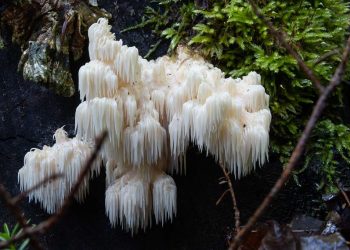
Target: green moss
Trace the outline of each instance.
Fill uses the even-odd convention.
[[[239,0],[223,1],[219,0],[203,1],[157,0],[155,4],[145,10],[145,18],[138,28],[149,24],[159,37],[170,41],[169,52],[173,51],[179,43],[186,44],[203,54],[206,58],[224,70],[229,76],[240,77],[251,71],[256,71],[262,75],[262,80],[265,88],[270,97],[270,106],[273,117],[271,131],[271,151],[277,155],[283,165],[288,160],[312,110],[313,105],[317,98],[317,93],[311,83],[299,69],[295,60],[281,47],[274,40],[269,33],[267,28],[253,12],[247,1]],[[340,54],[346,38],[350,19],[348,2],[340,0],[331,0],[271,1],[259,0],[259,6],[263,12],[275,25],[279,29],[287,33],[289,37],[289,41],[324,84],[328,83],[340,59]],[[335,179],[339,176],[338,165],[336,160],[338,156],[348,162],[350,147],[349,127],[344,123],[339,114],[342,107],[342,87],[332,96],[324,115],[315,129],[306,151],[305,166],[311,161],[320,161],[320,183],[326,183],[327,190],[334,189]]]

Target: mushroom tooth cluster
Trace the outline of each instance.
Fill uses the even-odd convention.
[[[111,64],[113,63],[114,55],[119,52],[122,46],[122,41],[115,41],[115,35],[110,32],[110,28],[105,24],[104,27],[95,25],[94,24],[89,27],[88,31],[89,45],[88,49],[89,51],[89,55],[91,60],[99,60],[106,61]],[[106,23],[107,21],[101,19],[101,20],[97,21],[101,23]]]
[[[60,208],[66,196],[67,196],[78,177],[83,166],[87,158],[91,154],[93,149],[92,145],[83,142],[75,138],[69,139],[66,132],[61,128],[55,131],[54,137],[57,142],[52,147],[44,146],[42,150],[38,149],[33,149],[25,155],[24,162],[24,166],[19,170],[18,177],[20,184],[20,189],[24,191],[32,187],[45,179],[55,174],[61,174],[64,176],[56,180],[53,180],[33,191],[29,193],[29,201],[33,200],[41,203],[43,208],[49,213],[54,213]],[[97,160],[93,165],[90,172],[84,179],[79,189],[75,198],[80,202],[84,200],[89,190],[89,178],[100,173],[100,165],[101,161]]]
[[[103,159],[112,159],[119,158],[116,152],[120,147],[121,136],[123,128],[123,122],[124,122],[122,106],[120,101],[110,98],[95,98],[87,102],[82,102],[76,109],[75,119],[76,137],[88,142],[90,141],[105,130],[109,131],[107,142],[103,145],[102,154]]]
[[[123,228],[134,233],[140,228],[145,229],[151,225],[153,216],[157,224],[171,220],[176,213],[176,186],[173,179],[164,172],[181,173],[186,171],[186,151],[190,142],[196,144],[200,150],[212,155],[223,164],[238,178],[247,174],[257,166],[263,165],[268,158],[269,132],[271,117],[269,107],[269,98],[261,84],[259,75],[253,71],[241,79],[226,78],[221,70],[208,63],[200,56],[192,55],[184,48],[179,48],[177,56],[171,57],[166,56],[149,61],[142,58],[135,47],[129,47],[116,40],[106,19],[101,19],[91,26],[88,32],[90,42],[89,47],[90,61],[79,69],[79,85],[81,104],[76,108],[75,123],[77,142],[83,141],[88,143],[103,130],[108,129],[109,136],[101,151],[101,157],[106,166],[106,212],[112,225],[120,224]],[[41,156],[43,164],[56,156]],[[40,197],[42,202],[47,202],[48,197]],[[21,183],[27,182],[23,176]],[[62,146],[60,150],[65,151]]]
[[[160,125],[159,121],[156,120],[150,115],[147,114],[143,116],[135,127],[126,127],[124,134],[124,157],[125,162],[130,164],[135,167],[139,167],[145,164],[156,164],[159,158],[164,157],[166,144],[166,132],[164,128]]]
[[[153,210],[156,224],[164,225],[165,221],[169,220],[172,222],[173,217],[176,213],[177,206],[176,201],[177,190],[176,185],[173,179],[168,175],[160,174],[156,176],[153,182],[153,190],[152,194],[153,198]]]
[[[173,216],[176,215],[176,186],[174,180],[169,176],[151,166],[144,166],[143,168],[137,169],[131,169],[116,179],[114,183],[107,188],[105,201],[106,211],[112,225],[120,224],[125,231],[131,231],[132,235],[140,228],[144,230],[152,223],[152,207],[157,225],[159,222],[163,225],[166,220],[172,220]]]
[[[140,82],[141,78],[141,65],[139,62],[139,56],[138,51],[136,47],[128,47],[124,45],[123,45],[119,53],[114,54],[116,57],[114,63],[114,68],[117,74],[120,78],[123,81],[127,83],[136,84]]]
[[[84,65],[84,67],[81,67],[79,71],[79,85],[80,99],[84,101],[85,97],[89,100],[98,97],[102,96],[111,97],[115,96],[115,92],[118,87],[118,79],[111,68],[99,61],[97,59],[96,61],[92,61]]]

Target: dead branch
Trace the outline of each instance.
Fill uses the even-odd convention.
[[[304,73],[306,77],[310,79],[316,89],[321,93],[325,90],[324,86],[323,86],[318,78],[314,73],[306,64],[301,57],[287,40],[287,34],[280,30],[278,30],[274,26],[270,20],[265,17],[256,4],[254,0],[248,0],[248,1],[251,5],[254,12],[268,27],[271,34],[289,53],[290,55],[294,57],[298,64],[300,68]]]
[[[312,113],[300,138],[289,160],[280,177],[254,213],[250,218],[244,228],[238,232],[230,244],[229,249],[237,249],[240,245],[246,236],[260,217],[289,178],[290,174],[300,158],[310,135],[318,119],[322,113],[326,105],[326,100],[333,91],[340,83],[344,74],[348,60],[350,51],[350,36],[347,41],[345,50],[343,52],[341,61],[327,87],[322,92],[318,99],[316,104],[313,109]],[[271,22],[265,18],[254,2],[252,0],[248,0],[252,6],[254,11],[268,26],[273,36],[281,42],[281,43],[291,54],[295,52],[285,40],[284,35],[276,30]],[[307,71],[303,71],[310,76]]]
[[[95,149],[86,162],[81,171],[79,175],[77,180],[70,191],[67,197],[66,197],[62,206],[58,212],[36,226],[28,228],[29,227],[24,227],[22,232],[16,235],[8,241],[0,242],[0,249],[4,248],[15,242],[22,240],[26,238],[34,236],[38,234],[42,234],[46,232],[59,221],[65,213],[71,204],[74,199],[74,197],[78,190],[85,177],[90,170],[94,161],[97,157],[103,143],[107,136],[107,132],[106,131],[96,138]],[[19,209],[17,205],[14,205],[14,207]],[[2,197],[1,192],[0,197]]]
[[[95,160],[96,159],[101,148],[103,143],[107,136],[107,131],[103,131],[101,135],[96,138],[95,147],[95,149],[91,155],[88,159],[81,172],[80,173],[76,182],[73,186],[69,194],[66,198],[62,206],[58,212],[47,220],[45,227],[43,224],[43,229],[48,229],[58,222],[57,221],[65,214],[65,213],[71,204],[74,199],[74,197],[78,191],[83,180],[90,170]]]
[[[337,186],[341,192],[346,202],[346,203],[350,209],[350,200],[348,196],[344,190],[342,186],[339,182],[337,182]]]
[[[7,207],[9,211],[13,214],[16,219],[21,227],[23,228],[23,233],[27,233],[30,227],[27,222],[28,222],[21,210],[12,200],[10,194],[2,184],[0,184],[0,197],[3,201]],[[29,239],[30,237],[30,242],[31,246],[35,249],[39,249],[39,250],[43,249],[36,237],[36,235],[28,235]]]
[[[217,205],[220,201],[228,191],[230,192],[232,200],[234,213],[235,223],[235,233],[238,233],[240,230],[240,212],[237,205],[237,201],[235,195],[231,179],[230,178],[228,171],[226,169],[223,164],[219,164],[223,172],[229,189],[225,191],[221,197],[219,199],[217,203]]]
[[[14,197],[11,199],[12,203],[16,204],[26,197],[32,192],[49,182],[52,181],[53,181],[59,178],[61,178],[64,176],[61,174],[53,174],[53,175],[43,179],[43,180],[38,183],[32,187],[27,190],[24,191],[15,197]]]
[[[225,190],[219,198],[216,203],[216,205],[219,205],[222,200],[229,191],[230,193],[230,190],[228,189],[226,190]]]
[[[313,64],[313,66],[315,66],[320,63],[324,61],[330,57],[336,55],[341,55],[341,51],[339,49],[335,49],[333,50],[328,52],[324,54],[317,59],[315,61]]]

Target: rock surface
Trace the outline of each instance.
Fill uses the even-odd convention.
[[[227,195],[218,206],[214,205],[226,187],[217,183],[222,174],[212,158],[199,153],[195,147],[189,150],[187,160],[187,176],[174,176],[178,189],[178,214],[173,223],[167,223],[164,227],[156,226],[133,237],[118,227],[112,229],[105,214],[104,201],[105,183],[103,174],[98,178],[91,181],[90,194],[84,204],[74,203],[68,214],[50,231],[39,239],[46,249],[224,249],[233,224],[231,201]],[[74,112],[79,102],[78,91],[71,99],[58,96],[51,91],[37,84],[23,80],[22,74],[17,72],[17,66],[20,56],[20,49],[9,41],[9,36],[5,34],[5,49],[0,50],[0,180],[14,196],[20,192],[17,177],[18,169],[22,167],[25,153],[34,147],[40,148],[44,145],[52,145],[53,141],[52,135],[56,129],[64,125],[71,137],[74,133]],[[120,30],[135,24],[141,17],[146,1],[142,0],[134,1],[120,0],[114,1],[99,1],[100,5],[112,13],[113,32],[127,44],[139,48],[140,54],[145,55],[149,47],[154,41],[150,30],[138,30],[121,34]],[[248,218],[268,191],[280,173],[282,167],[272,159],[269,163],[255,173],[235,183],[236,194],[241,212],[242,223]],[[310,208],[314,199],[303,196],[308,193],[309,186],[305,185],[301,190],[290,184],[291,188],[285,189],[271,207],[263,219],[272,218],[287,223],[297,211],[304,211],[305,206]],[[22,207],[27,218],[31,218],[32,223],[36,224],[49,216],[38,205],[24,201]],[[0,201],[0,225],[6,222],[13,226],[15,221]],[[84,58],[71,67],[76,83],[79,67],[88,60],[86,53]]]

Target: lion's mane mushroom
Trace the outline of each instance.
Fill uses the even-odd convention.
[[[29,200],[33,200],[41,203],[43,208],[49,213],[53,213],[60,208],[66,196],[67,196],[78,177],[82,166],[93,150],[92,145],[75,138],[69,139],[66,132],[61,128],[56,130],[54,137],[56,142],[52,147],[44,146],[42,150],[34,148],[24,156],[24,166],[19,170],[18,177],[20,184],[20,190],[26,190],[42,180],[56,174],[62,174],[63,178],[52,181],[47,185],[43,185],[39,188],[29,193]],[[89,178],[95,175],[99,175],[100,171],[101,160],[96,160],[89,173],[85,178],[75,198],[80,202],[84,200],[89,190]]]
[[[125,229],[134,233],[140,228],[145,230],[151,223],[153,212],[156,222],[163,224],[166,220],[171,220],[176,213],[176,186],[174,181],[166,172],[177,173],[186,172],[186,150],[190,142],[196,143],[200,150],[212,155],[232,172],[236,178],[240,178],[254,169],[256,165],[261,166],[268,157],[269,131],[271,116],[268,106],[269,97],[260,83],[260,76],[253,71],[241,79],[225,78],[221,70],[208,63],[201,57],[190,53],[184,48],[180,48],[176,57],[164,56],[155,60],[148,61],[139,56],[138,51],[135,47],[128,47],[116,40],[106,19],[100,19],[88,29],[90,61],[79,69],[79,85],[81,104],[77,107],[75,116],[76,136],[74,140],[90,143],[93,138],[106,128],[109,132],[109,137],[101,150],[101,158],[106,166],[106,212],[112,225],[119,224]],[[23,188],[28,187],[26,177],[21,175],[20,181]],[[39,201],[43,203],[48,202],[47,197],[37,195]],[[29,167],[26,159],[24,169]],[[31,177],[37,180],[39,176]],[[49,212],[55,210],[50,207]]]

